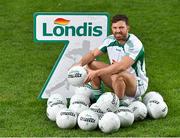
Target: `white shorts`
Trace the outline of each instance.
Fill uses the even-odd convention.
[[[137,87],[135,97],[138,97],[143,95],[146,91],[148,87],[148,84],[142,80],[138,77],[136,77],[137,83]]]

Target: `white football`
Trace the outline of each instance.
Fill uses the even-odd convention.
[[[120,120],[118,116],[119,115],[114,114],[116,113],[110,112],[108,112],[104,114],[99,120],[99,121],[98,125],[101,131],[105,133],[109,133],[114,132],[119,130],[120,126]]]
[[[65,105],[64,108],[58,105],[54,105],[52,106],[47,106],[46,112],[47,116],[51,121],[55,121],[56,120],[56,116],[59,111],[67,107]]]
[[[146,93],[143,99],[143,102],[146,106],[147,104],[150,99],[157,100],[159,99],[163,101],[163,97],[161,96],[159,92],[152,91],[147,93]]]
[[[118,116],[120,120],[121,126],[122,127],[127,127],[132,125],[134,121],[134,114],[129,107],[124,106],[120,106],[117,111],[114,112],[118,115]]]
[[[133,102],[128,106],[132,111],[134,114],[134,120],[136,120],[136,121],[145,119],[147,115],[147,109],[144,103],[143,103],[139,101],[135,101]]]
[[[76,113],[78,115],[83,111],[89,109],[89,105],[82,101],[75,101],[71,103],[69,107],[69,109],[70,109]]]
[[[100,117],[105,113],[99,108],[101,107],[97,104],[99,103],[94,103],[90,106],[90,110],[94,111],[98,116],[99,117]]]
[[[67,129],[68,128],[73,128],[76,124],[77,117],[76,113],[75,113],[69,109],[63,109],[57,113],[56,118],[56,123],[59,128]]]
[[[69,83],[74,86],[81,87],[79,86],[83,86],[84,82],[84,80],[85,80],[87,76],[87,72],[86,69],[81,66],[75,66],[71,68],[68,72],[68,78],[67,78]]]
[[[54,93],[56,94],[52,94],[48,99],[47,102],[47,106],[50,106],[59,104],[67,106],[67,99],[60,94]]]
[[[152,99],[148,101],[147,106],[148,113],[150,116],[151,117],[155,119],[157,119],[162,118],[166,116],[168,112],[168,107],[166,103],[164,101],[160,100],[154,100]]]
[[[111,92],[106,92],[102,94],[97,101],[98,104],[100,108],[103,112],[113,112],[117,110],[119,106],[119,99],[116,94],[115,94]]]
[[[132,97],[124,96],[123,99],[120,100],[120,105],[122,106],[126,106],[126,107],[130,105],[132,102],[138,100],[136,98]],[[139,99],[139,101],[140,101],[140,100]]]
[[[84,95],[76,94],[72,96],[70,100],[70,104],[77,102],[82,102],[89,106],[90,105],[90,101],[89,97],[88,97]]]
[[[96,113],[95,113],[91,110],[86,110],[82,112],[81,112],[78,117],[78,126],[83,130],[92,130],[96,129],[96,128],[98,124],[98,117]]]
[[[75,95],[84,95],[90,98],[90,97],[92,93],[89,88],[85,87],[76,87],[75,90]]]

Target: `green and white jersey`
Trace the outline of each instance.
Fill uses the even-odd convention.
[[[111,65],[113,61],[119,61],[121,60],[123,56],[128,56],[134,60],[135,62],[127,71],[134,74],[144,82],[147,84],[148,83],[148,79],[146,75],[145,66],[144,54],[144,50],[143,46],[141,42],[135,35],[131,34],[129,34],[128,38],[125,44],[123,45],[122,45],[117,41],[113,35],[108,36],[104,41],[103,44],[99,47],[99,51],[100,50],[105,53],[107,52],[109,57],[109,58]]]

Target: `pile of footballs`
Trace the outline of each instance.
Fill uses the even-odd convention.
[[[98,127],[102,132],[107,133],[118,131],[120,127],[128,127],[132,125],[134,121],[142,120],[146,118],[148,113],[151,118],[156,119],[163,118],[167,115],[168,109],[167,104],[163,101],[163,97],[157,92],[149,92],[143,97],[143,102],[139,101],[134,101],[128,106],[119,106],[119,99],[114,93],[110,92],[106,92],[100,96],[96,103],[90,104],[90,100],[88,96],[84,94],[77,93],[71,97],[69,107],[67,107],[67,100],[62,95],[58,94],[54,94],[50,96],[47,102],[47,115],[50,120],[55,121],[58,127],[64,129],[69,129],[74,127],[78,125],[80,129],[85,130],[93,130]],[[84,88],[80,88],[81,90]]]
[[[109,133],[117,131],[122,127],[129,127],[136,121],[144,120],[148,116],[154,119],[164,118],[167,114],[168,110],[167,104],[164,101],[162,96],[157,92],[153,91],[147,92],[141,101],[135,100],[125,105],[121,104],[120,105],[120,101],[116,94],[110,92],[106,92],[101,95],[96,102],[91,104],[90,99],[92,92],[89,88],[85,87],[76,87],[74,94],[71,98],[68,105],[67,99],[60,94],[56,93],[51,95],[50,96],[47,101],[47,111],[46,109],[47,116],[51,121],[55,121],[58,127],[62,129],[69,129],[74,128],[77,124],[80,129],[88,131],[96,129],[98,127],[101,131],[105,133]],[[75,71],[68,72],[68,79],[72,79],[68,82],[75,86],[79,86],[79,84],[83,83],[82,75],[80,75],[82,70],[78,70],[76,67]]]

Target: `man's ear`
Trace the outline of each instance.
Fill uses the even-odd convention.
[[[130,26],[128,24],[127,28],[129,32],[130,30]]]

